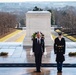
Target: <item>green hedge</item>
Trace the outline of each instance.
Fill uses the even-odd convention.
[[[9,54],[6,52],[2,52],[1,51],[0,56],[7,56]]]
[[[67,55],[72,56],[76,56],[76,52],[71,52]]]

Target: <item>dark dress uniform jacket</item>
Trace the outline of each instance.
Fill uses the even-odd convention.
[[[54,52],[56,55],[56,60],[57,62],[61,62],[65,61],[65,56],[64,58],[65,50],[65,39],[63,37],[60,41],[58,37],[57,37],[54,42]]]

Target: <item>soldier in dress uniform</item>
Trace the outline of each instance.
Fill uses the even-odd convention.
[[[62,33],[58,33],[58,37],[54,40],[54,53],[56,54],[56,58],[57,66],[58,73],[61,73],[62,71],[62,65],[64,60],[65,62],[65,56],[64,58],[65,50],[65,39],[62,37]]]

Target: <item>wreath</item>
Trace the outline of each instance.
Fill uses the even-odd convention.
[[[35,39],[38,32],[36,32],[32,34],[32,40]],[[41,38],[44,39],[44,35],[41,31],[40,34],[41,32]]]

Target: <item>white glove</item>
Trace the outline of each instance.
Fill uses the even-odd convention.
[[[32,50],[32,47],[30,53],[31,56],[35,54],[34,53]]]
[[[46,50],[45,52],[42,54],[46,56],[47,54]]]

